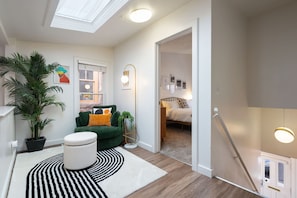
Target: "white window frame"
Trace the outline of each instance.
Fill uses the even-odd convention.
[[[102,92],[101,92],[103,95],[103,104],[106,100],[107,96],[106,86],[107,88],[107,83],[106,79],[107,73],[107,67],[105,62],[96,60],[86,59],[82,58],[74,57],[74,63],[73,65],[75,66],[74,73],[74,84],[73,88],[74,98],[74,115],[77,115],[80,111],[80,98],[79,81],[80,77],[79,76],[79,64],[82,64],[89,65],[89,67],[97,67],[98,69],[100,68],[103,73],[104,71],[103,78],[103,83]]]

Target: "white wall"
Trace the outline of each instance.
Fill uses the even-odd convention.
[[[284,126],[289,128],[295,132],[296,135],[297,127],[297,121],[296,123],[297,115],[297,110],[295,109],[290,109],[268,108],[261,108],[262,114],[262,128],[261,126],[262,144],[261,149],[262,151],[278,155],[284,156],[286,157],[297,158],[297,142],[296,140],[291,143],[287,144],[281,143],[275,139],[274,134],[274,132],[275,128]]]
[[[159,108],[158,103],[159,93],[158,89],[159,77],[159,71],[156,67],[157,62],[156,55],[156,43],[170,36],[187,29],[192,28],[193,40],[193,68],[192,72],[193,96],[193,113],[192,138],[195,143],[193,146],[193,169],[202,172],[207,175],[211,175],[210,150],[210,122],[211,117],[210,106],[211,99],[210,90],[210,78],[211,64],[210,60],[211,54],[211,24],[210,11],[211,1],[199,0],[193,0],[187,4],[149,27],[143,31],[135,35],[125,42],[115,48],[115,87],[114,99],[116,104],[123,110],[134,112],[132,101],[133,96],[131,91],[121,90],[120,80],[116,80],[120,78],[124,66],[129,63],[134,64],[137,68],[137,116],[138,133],[140,138],[139,144],[143,147],[154,152],[158,151],[158,141]]]
[[[160,71],[161,82],[160,93],[160,98],[173,97],[178,97],[187,99],[191,99],[192,97],[192,55],[190,54],[167,53],[161,53],[161,55],[160,60],[161,58]],[[186,82],[186,89],[178,89],[173,93],[170,92],[164,85],[162,81],[163,78],[170,80],[170,75],[174,76],[176,81],[177,79],[181,80],[182,82]]]
[[[260,165],[258,161],[260,154],[260,143],[261,139],[260,132],[260,121],[261,115],[259,110],[248,108],[247,97],[247,74],[246,70],[247,52],[247,20],[229,1],[213,0],[212,15],[212,67],[212,107],[219,107],[219,112],[231,134],[235,144],[241,155],[248,169],[259,189],[260,183],[259,179],[260,171]],[[234,158],[235,154],[226,138],[223,131],[215,118],[213,119],[212,140],[212,160],[215,175],[252,190],[252,188],[237,158]]]
[[[249,72],[249,105],[256,107],[287,108],[297,108],[297,93],[296,88],[297,80],[296,76],[297,70],[297,38],[296,40],[297,30],[296,22],[297,14],[297,2],[294,1],[287,5],[250,19],[249,26],[249,66],[248,64]]]
[[[1,159],[0,168],[0,196],[1,198],[5,198],[7,195],[8,190],[11,176],[16,155],[16,149],[12,147],[11,146],[11,142],[15,140],[15,124],[13,108],[14,107],[0,106],[0,161]]]
[[[65,103],[66,107],[65,111],[62,112],[60,108],[56,107],[48,107],[45,111],[44,115],[54,119],[43,131],[41,135],[44,135],[47,139],[45,146],[62,143],[64,136],[73,132],[75,127],[75,117],[78,116],[79,108],[79,103],[78,86],[74,86],[78,77],[75,77],[76,71],[74,60],[78,57],[92,61],[97,60],[105,63],[108,66],[106,79],[108,79],[107,86],[106,98],[105,100],[106,104],[113,103],[113,93],[112,89],[113,85],[113,53],[111,49],[106,48],[70,45],[63,45],[44,43],[35,43],[31,42],[17,41],[16,43],[15,50],[24,55],[30,55],[34,50],[40,53],[45,57],[47,64],[57,62],[63,65],[70,66],[70,84],[59,84],[63,89],[63,93],[57,93],[57,99]],[[22,150],[26,149],[24,141],[25,138],[30,137],[29,129],[26,122],[22,120],[19,116],[16,116],[16,137],[19,142],[18,150]],[[49,76],[48,82],[51,86],[53,83],[53,76]]]

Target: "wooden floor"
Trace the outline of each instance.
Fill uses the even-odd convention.
[[[166,171],[168,174],[162,177],[156,181],[150,184],[128,196],[128,198],[155,198],[159,197],[164,198],[192,198],[237,198],[256,198],[260,197],[256,195],[233,186],[220,180],[214,178],[212,179],[202,175],[193,171],[192,170],[191,166],[185,164],[168,157],[162,154],[158,153],[155,154],[138,147],[139,148],[128,150],[136,155],[149,162]]]

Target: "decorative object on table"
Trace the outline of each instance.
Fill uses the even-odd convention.
[[[40,137],[40,134],[46,125],[50,123],[53,119],[40,117],[44,112],[44,108],[52,105],[59,106],[63,111],[65,106],[64,103],[56,101],[56,97],[52,93],[57,92],[55,93],[63,92],[62,88],[58,86],[49,86],[47,82],[43,81],[60,65],[57,63],[47,64],[43,56],[37,52],[33,52],[29,57],[23,56],[18,53],[13,54],[12,58],[6,57],[0,57],[0,76],[2,77],[9,72],[13,72],[17,74],[17,78],[9,77],[2,86],[7,88],[9,92],[9,96],[15,99],[7,105],[15,106],[15,113],[21,115],[23,119],[29,122],[31,133],[31,138],[26,139],[27,148],[29,152],[33,151],[42,150],[46,140],[45,137]]]
[[[126,130],[126,127],[124,127],[125,129],[124,133],[124,137],[132,141],[130,142],[126,142],[125,147],[126,148],[136,148],[137,146],[137,131],[136,122],[136,118],[137,96],[136,92],[137,88],[136,73],[136,68],[135,66],[131,64],[127,64],[124,68],[123,75],[121,78],[121,81],[123,85],[127,84],[128,82],[131,86],[131,77],[128,75],[130,70],[128,69],[132,68],[134,71],[134,78],[132,81],[132,83],[134,79],[134,122],[133,129],[132,129],[129,131]]]

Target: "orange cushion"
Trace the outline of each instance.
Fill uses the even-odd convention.
[[[107,126],[111,126],[111,115],[113,114],[89,114],[89,122],[88,126],[103,126],[103,125]]]

